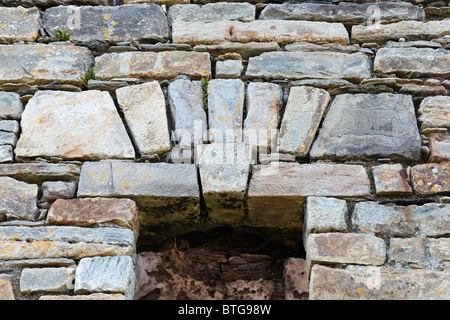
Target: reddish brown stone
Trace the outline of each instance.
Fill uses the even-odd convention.
[[[128,228],[133,230],[137,228],[138,221],[137,214],[137,207],[134,201],[129,199],[99,198],[86,198],[84,199],[71,199],[69,200],[59,199],[54,202],[49,211],[46,222],[49,225],[60,225],[71,226],[88,227],[101,225],[110,226],[115,226]]]
[[[411,171],[412,177],[412,182],[413,188],[416,194],[425,196],[427,195],[444,194],[450,192],[450,162],[447,162],[439,164],[434,163],[417,165],[412,167]]]
[[[376,191],[376,195],[405,195],[412,194],[412,189],[407,180],[406,175],[403,170],[402,165],[398,164],[394,165],[389,165],[380,165],[372,168],[374,179]]]

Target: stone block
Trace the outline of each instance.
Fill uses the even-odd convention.
[[[75,268],[27,268],[22,270],[20,281],[20,290],[22,294],[52,293],[69,293],[73,288],[73,282],[75,275]]]
[[[254,42],[242,43],[225,41],[218,44],[208,45],[196,45],[193,49],[194,51],[203,52],[209,52],[213,56],[218,56],[230,52],[234,52],[240,54],[243,59],[248,59],[249,57],[258,56],[265,52],[277,51],[281,51],[280,45],[276,42]]]
[[[35,7],[28,9],[20,6],[15,8],[0,7],[0,41],[5,42],[17,42],[21,41],[28,42],[33,42],[37,40],[41,21],[39,10]]]
[[[225,78],[223,79],[232,78],[240,78],[244,69],[244,67],[241,60],[225,60],[223,61],[218,61],[216,64],[216,78]]]
[[[450,192],[450,162],[443,162],[445,163],[435,164],[431,163],[427,164],[421,164],[411,167],[411,180],[413,188],[415,193],[422,196],[426,196],[440,194],[445,194]]]
[[[13,281],[12,276],[3,274],[1,274],[0,277],[0,300],[4,301],[9,300],[15,300],[15,296],[13,290]]]
[[[10,145],[0,145],[0,164],[2,163],[6,163],[13,162],[14,158],[13,147]]]
[[[18,94],[14,92],[0,92],[0,119],[9,119],[20,120],[23,109],[23,105]]]
[[[0,176],[9,176],[15,179],[29,183],[33,183],[40,184],[46,181],[69,181],[78,180],[80,174],[81,168],[79,165],[71,163],[58,163],[36,162],[30,162],[26,163],[4,164],[0,165]]]
[[[418,119],[419,120],[421,132],[429,128],[445,128],[450,129],[450,96],[435,96],[433,97],[427,97],[423,99],[421,103],[418,111],[420,115]]]
[[[42,196],[40,200],[46,202],[53,201],[59,199],[68,199],[72,198],[76,195],[77,183],[75,182],[53,181],[47,181],[42,184]]]
[[[307,265],[306,260],[299,258],[288,258],[284,264],[283,275],[285,291],[285,296],[283,297],[287,300],[308,300],[309,294],[308,282],[307,273]]]
[[[38,186],[34,184],[28,184],[9,177],[0,177],[0,215],[4,215],[8,220],[12,220],[16,219],[34,221],[38,211],[37,204],[38,190]]]
[[[390,245],[388,253],[389,260],[397,262],[406,263],[416,263],[421,264],[425,263],[428,258],[427,242],[427,238],[390,238]]]
[[[248,3],[222,3],[209,3],[202,6],[195,4],[186,4],[188,5],[176,4],[171,6],[168,12],[168,18],[170,23],[179,22],[192,22],[200,21],[206,23],[216,21],[226,20],[241,21],[246,22],[255,20],[255,6]]]
[[[412,189],[408,182],[406,175],[403,169],[401,164],[390,165],[386,164],[373,167],[372,168],[376,192],[377,195],[408,195],[412,194]]]
[[[343,232],[347,231],[346,217],[348,212],[346,200],[332,198],[311,196],[307,198],[305,216],[306,237],[311,233]]]

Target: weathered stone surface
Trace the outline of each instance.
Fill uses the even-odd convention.
[[[27,9],[22,7],[12,8],[6,8],[0,7],[0,41],[5,42],[16,42],[20,41],[29,42],[33,42],[37,40],[40,24],[40,14],[38,9],[36,8]]]
[[[73,296],[65,295],[45,295],[41,296],[38,300],[128,300],[124,295],[120,294],[112,294],[96,293],[92,293],[94,294],[86,295],[77,295]]]
[[[16,144],[17,140],[17,136],[13,133],[0,131],[0,145],[10,145],[14,147]]]
[[[404,85],[399,91],[399,93],[404,94],[408,94],[417,97],[435,96],[444,95],[448,92],[447,91],[444,86],[436,85],[431,86],[425,85]]]
[[[309,78],[324,79],[337,78],[352,81],[359,81],[365,78],[371,78],[371,73],[370,60],[365,54],[357,53],[351,54],[332,52],[323,52],[319,53],[313,52],[269,52],[256,57],[250,58],[246,74],[247,79],[261,78],[266,79],[300,79]]]
[[[0,215],[5,215],[9,220],[20,219],[34,221],[38,210],[37,206],[38,186],[33,184],[28,184],[9,177],[0,177]]]
[[[281,110],[283,103],[283,90],[279,85],[270,83],[249,83],[247,87],[246,98],[246,117],[244,123],[244,139],[248,139],[250,145],[259,147],[259,153],[267,153],[272,150],[273,147],[276,147],[276,128],[277,130]]]
[[[430,155],[429,162],[436,163],[441,162],[445,162],[450,161],[450,140],[446,140],[440,141],[434,139],[430,139]]]
[[[427,249],[427,238],[412,238],[408,239],[400,238],[391,238],[390,241],[390,247],[388,253],[389,260],[398,262],[411,263],[423,263],[427,260],[428,256]]]
[[[42,194],[41,201],[53,201],[60,198],[65,199],[69,199],[74,197],[76,193],[77,186],[76,182],[52,181],[47,181],[42,184]]]
[[[274,289],[274,285],[273,281],[260,279],[261,280],[235,280],[237,281],[227,283],[226,286],[228,299],[233,300],[269,300],[273,293]]]
[[[14,260],[4,261],[0,262],[0,266],[6,267],[19,268],[30,268],[61,267],[71,267],[76,268],[76,263],[73,259],[59,258],[45,258],[43,259],[36,259]]]
[[[138,211],[135,201],[128,199],[95,198],[91,199],[87,198],[85,199],[69,199],[71,200],[58,199],[53,203],[48,212],[46,222],[47,225],[60,225],[86,227],[104,226],[128,228],[134,231],[138,226]]]
[[[237,60],[226,60],[222,61],[218,61],[216,64],[216,78],[239,78],[241,75],[244,69],[244,67],[241,61]]]
[[[420,7],[408,3],[396,2],[380,2],[376,4],[376,8],[373,7],[373,3],[357,4],[358,3],[340,2],[338,5],[326,3],[311,3],[296,3],[270,4],[265,7],[261,13],[259,19],[280,20],[307,20],[350,23],[353,24],[367,22],[372,24],[379,21],[402,20],[422,20],[424,17],[424,10]],[[377,14],[375,19],[375,10]]]
[[[224,54],[229,52],[233,52],[237,53],[241,55],[243,59],[247,59],[250,57],[257,56],[265,52],[277,51],[281,51],[280,45],[276,42],[253,42],[243,43],[231,42],[226,41],[218,44],[212,45],[198,45],[193,48],[194,51],[203,52],[209,52],[212,56],[216,56]]]
[[[438,49],[443,47],[440,43],[432,41],[420,40],[416,40],[418,41],[408,41],[404,42],[388,41],[385,46],[386,47],[390,47],[397,48],[401,47],[402,48],[408,47],[425,48],[429,48]]]
[[[9,119],[20,120],[23,110],[23,106],[18,93],[12,92],[0,92],[0,119]]]
[[[331,105],[318,136],[311,149],[310,154],[312,158],[337,158],[341,159],[376,158],[407,159],[416,160],[420,159],[421,140],[418,129],[413,102],[410,96],[386,93],[380,94],[345,94],[336,96]]]
[[[100,162],[85,162],[82,168],[78,191],[78,197],[125,197],[135,200],[141,212],[140,219],[141,225],[145,227],[150,226],[154,227],[160,224],[164,224],[172,226],[183,226],[197,223],[199,219],[199,188],[197,180],[197,173],[195,165],[185,164],[150,163],[137,163],[122,161],[102,161]]]
[[[80,5],[91,5],[93,6],[100,5],[104,6],[117,4],[116,1],[118,0],[109,0],[111,1],[105,0],[67,0],[1,0],[0,2],[5,4],[7,6],[15,6],[20,5],[25,7],[29,7],[36,6],[40,8],[46,8],[54,6],[65,5],[69,5],[74,3],[78,3]]]
[[[24,294],[47,293],[69,293],[73,288],[73,282],[75,275],[75,268],[26,268],[21,272],[20,283],[20,291]]]
[[[376,194],[379,195],[408,195],[412,194],[412,189],[408,182],[406,175],[403,170],[402,165],[400,164],[390,165],[386,164],[372,167],[372,171],[374,179]]]
[[[309,152],[317,130],[322,119],[324,113],[331,99],[329,94],[325,90],[303,86],[301,87],[291,87],[280,130],[279,143],[278,152],[293,154],[300,157],[306,156]]]
[[[169,8],[172,6],[178,4],[189,4],[190,2],[190,0],[123,0],[123,3],[126,4],[144,3],[148,3],[151,2],[160,5],[167,5],[165,6]]]
[[[17,135],[20,129],[19,122],[14,120],[0,120],[0,131],[10,132],[15,134]]]
[[[429,245],[430,258],[443,261],[450,261],[450,238],[441,238],[437,239],[428,239]]]
[[[81,169],[80,165],[68,163],[60,163],[56,164],[43,162],[30,162],[28,163],[24,163],[4,164],[0,165],[0,176],[9,176],[15,179],[29,183],[42,183],[45,181],[68,181],[77,180],[80,174]]]
[[[437,164],[429,163],[431,164],[423,164],[414,166],[411,170],[412,180],[412,185],[415,193],[419,195],[425,195],[444,194],[450,192],[450,161],[445,163]]]
[[[232,141],[227,141],[226,132],[229,131],[233,133],[237,139],[238,143],[241,140],[243,117],[245,97],[245,83],[239,79],[215,79],[208,82],[208,112],[209,116],[208,120],[209,126],[209,138],[211,142],[234,142]]]
[[[363,167],[356,165],[328,164],[320,163],[314,164],[280,163],[273,162],[268,165],[259,165],[255,166],[250,184],[248,193],[249,215],[252,225],[272,227],[301,227],[302,219],[302,209],[304,201],[307,196],[324,196],[351,197],[366,196],[370,194],[370,184],[366,173]]]
[[[450,53],[446,50],[442,49],[420,48],[412,48],[382,48],[377,51],[374,62],[374,71],[384,73],[394,73],[398,76],[401,76],[409,78],[420,77],[450,77],[449,64],[449,59]]]
[[[11,145],[0,145],[0,163],[4,163],[13,162],[14,159],[13,148]]]
[[[223,20],[233,20],[246,22],[255,20],[255,6],[248,3],[227,3],[224,2],[220,3],[211,3],[201,6],[194,4],[181,5],[177,4],[170,7],[168,14],[169,23],[180,22],[193,22],[200,21],[205,23]]]
[[[63,45],[37,44],[30,45],[19,44],[15,45],[0,45],[0,84],[11,83],[46,84],[56,81],[61,84],[69,84],[77,86],[82,86],[83,82],[82,77],[84,77],[89,68],[93,66],[94,60],[89,50],[83,47],[61,44]]]
[[[161,156],[170,152],[171,143],[169,135],[168,120],[167,121],[165,98],[158,81],[153,81],[142,84],[120,88],[116,92],[118,102],[124,116],[132,137],[139,151],[140,155],[151,155],[156,154]]]
[[[9,275],[0,274],[0,300],[15,300],[13,289],[12,277]]]
[[[47,9],[43,14],[44,28],[53,37],[58,30],[66,29],[71,41],[85,42],[96,41],[105,41],[110,43],[114,43],[126,41],[160,41],[164,42],[169,38],[170,32],[166,16],[161,7],[152,3],[147,4],[135,4],[120,6],[83,6],[79,7],[75,6],[60,6]]]
[[[368,26],[360,25],[356,25],[352,27],[351,36],[352,43],[370,43],[368,42],[384,43],[388,40],[397,40],[401,38],[408,40],[428,40],[446,35],[450,29],[450,19],[443,19],[445,20],[423,22],[421,21],[402,21],[394,23],[386,24],[375,23]]]
[[[215,143],[202,145],[197,147],[197,151],[202,189],[208,212],[208,216],[213,223],[236,225],[243,222],[245,218],[244,205],[244,200],[250,168],[251,154],[251,149],[247,146],[242,144],[228,143]]]
[[[418,119],[420,124],[421,131],[427,128],[446,128],[450,129],[450,96],[436,96],[434,97],[427,97],[423,99],[418,110],[420,115]]]
[[[346,217],[347,215],[347,205],[346,201],[333,198],[311,196],[307,198],[305,216],[305,232],[307,237],[311,233],[341,232],[347,231]]]
[[[363,48],[358,45],[344,45],[337,43],[328,43],[318,44],[307,42],[295,42],[284,46],[283,51],[293,51],[316,52],[320,52],[324,51],[333,52],[349,53],[350,54],[359,52],[369,54],[374,54],[374,52],[367,48]]]
[[[135,275],[134,268],[131,257],[127,256],[116,256],[114,257],[98,257],[81,259],[76,271],[75,278],[75,294],[98,293],[117,293],[124,294],[128,299],[132,299],[134,295],[135,285]]]
[[[168,52],[131,52],[104,54],[96,58],[95,67],[96,79],[101,80],[107,80],[115,78],[137,78],[161,80],[164,79],[172,79],[180,75],[186,75],[197,80],[203,77],[207,77],[211,78],[211,66],[209,53],[176,51],[170,51]]]
[[[351,264],[374,265],[381,265],[385,263],[386,247],[383,239],[367,234],[345,233],[331,233],[315,234],[313,233],[308,236],[306,244],[308,266],[318,263],[344,263]]]
[[[95,91],[91,90],[83,92],[39,91],[30,100],[22,116],[22,133],[15,149],[16,157],[23,159],[42,157],[46,158],[55,157],[66,159],[89,159],[93,160],[105,158],[135,158],[134,149],[112,99],[108,92]]]
[[[306,260],[299,258],[288,258],[284,264],[283,275],[284,280],[285,294],[284,298],[287,300],[308,300],[309,294],[308,282],[307,273],[307,265]]]
[[[315,265],[312,270],[310,285],[310,299],[315,300],[341,300],[345,299],[354,300],[379,300],[380,298],[388,300],[448,300],[450,285],[449,281],[450,271],[414,270],[401,270],[393,268],[377,267],[349,266],[345,269],[330,268],[325,266]]]
[[[268,42],[273,41],[282,45],[298,41],[321,42],[335,42],[343,44],[348,44],[349,40],[347,31],[343,25],[339,23],[333,23],[310,21],[259,20],[250,22],[228,21],[216,21],[208,23],[206,26],[204,22],[174,22],[172,28],[172,37],[174,43],[185,43],[193,45],[208,44],[216,44],[226,41],[246,43],[254,41],[257,42]]]
[[[183,79],[179,79],[171,83],[168,87],[168,95],[170,106],[170,111],[173,122],[174,131],[172,133],[172,138],[181,146],[191,146],[191,144],[197,145],[203,143],[203,138],[207,129],[207,119],[203,104],[203,91],[200,83]]]
[[[425,235],[433,237],[446,235],[450,229],[450,204],[428,203],[421,206],[412,205],[408,206],[394,206],[382,205],[375,202],[361,202],[356,204],[352,217],[352,225],[360,232],[374,233],[383,236],[412,236]]]

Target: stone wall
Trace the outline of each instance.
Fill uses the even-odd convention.
[[[94,299],[408,299],[450,299],[450,8],[448,0],[287,2],[259,0],[221,2],[213,0],[0,0],[0,299]]]

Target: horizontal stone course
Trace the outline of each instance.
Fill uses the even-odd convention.
[[[170,23],[179,22],[181,21],[188,22],[200,21],[205,23],[214,21],[227,20],[231,20],[247,22],[255,20],[255,5],[244,2],[242,3],[209,3],[202,6],[195,4],[190,4],[184,5],[180,4],[176,4],[170,7],[168,13],[168,18]]]
[[[8,176],[15,179],[29,183],[42,183],[45,181],[73,181],[78,180],[81,170],[81,166],[74,163],[58,163],[36,162],[28,162],[26,163],[20,163],[4,164],[0,165],[0,176]]]

